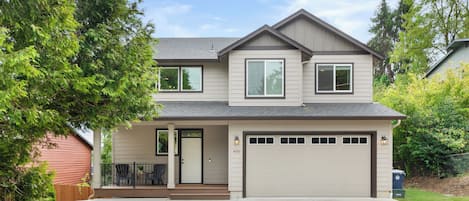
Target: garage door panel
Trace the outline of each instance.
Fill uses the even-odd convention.
[[[274,144],[250,144],[248,135],[246,145],[246,196],[251,197],[264,197],[268,196],[281,197],[370,197],[371,173],[371,149],[369,143],[363,144],[343,144],[340,135],[336,135],[336,144],[312,144],[311,139],[312,136],[304,136],[305,140],[305,144],[280,144],[280,138],[283,136],[273,136],[274,140]]]

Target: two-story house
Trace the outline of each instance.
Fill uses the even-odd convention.
[[[130,129],[121,128],[113,136],[113,165],[96,168],[94,182],[97,196],[146,197],[169,197],[173,199],[202,198],[236,199],[258,197],[355,197],[374,200],[390,198],[392,187],[392,120],[404,119],[406,116],[372,101],[372,71],[373,61],[384,58],[362,43],[304,10],[300,10],[272,26],[266,25],[241,38],[160,38],[155,50],[159,68],[158,94],[154,95],[154,99],[163,106],[160,116],[153,121],[134,123]]]

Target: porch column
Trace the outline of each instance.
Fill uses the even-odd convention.
[[[175,128],[174,124],[168,124],[168,175],[167,180],[168,178],[167,184],[167,188],[170,189],[174,189],[175,187],[175,141],[175,137],[174,132]]]
[[[93,131],[93,165],[92,172],[93,170],[92,183],[92,187],[95,188],[100,188],[101,186],[101,129],[97,129]]]

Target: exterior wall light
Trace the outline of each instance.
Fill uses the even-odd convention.
[[[380,144],[381,143],[383,145],[387,145],[388,143],[388,138],[385,136],[381,136]]]
[[[239,145],[240,143],[239,137],[237,136],[235,136],[234,141],[234,145]]]

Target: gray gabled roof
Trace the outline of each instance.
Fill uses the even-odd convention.
[[[162,110],[159,114],[160,116],[155,120],[372,120],[383,119],[387,120],[404,119],[404,115],[377,103],[310,103],[303,106],[229,106],[227,102],[195,101],[170,101],[166,102],[158,102],[164,106]]]
[[[310,56],[312,56],[312,50],[306,47],[294,40],[267,25],[265,25],[233,43],[218,52],[218,56],[222,56],[234,49],[249,41],[257,36],[261,34],[267,33],[272,35],[276,37],[286,43],[298,49],[304,53]]]
[[[469,38],[465,38],[463,39],[457,39],[453,41],[448,45],[447,49],[448,53],[445,55],[434,64],[431,66],[429,70],[425,73],[425,77],[427,77],[431,75],[435,70],[439,68],[440,64],[441,64],[445,61],[459,48],[467,44],[469,44]]]
[[[303,9],[300,9],[300,10],[284,19],[272,26],[274,29],[278,29],[283,26],[296,19],[303,16],[307,19],[312,21],[322,26],[328,30],[334,33],[355,45],[359,47],[373,55],[379,59],[384,59],[384,56],[374,50],[356,39],[340,30],[326,22],[315,16],[307,11]]]
[[[165,61],[176,60],[217,60],[218,58],[217,52],[231,44],[240,38],[231,38],[213,37],[208,38],[159,38],[158,44],[153,47],[154,49],[155,55],[154,59],[160,61],[167,60]]]

